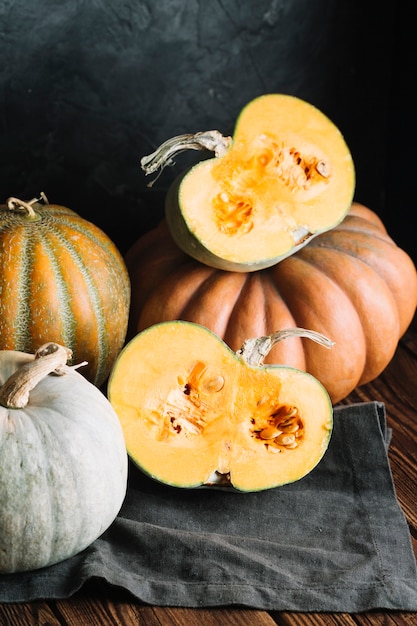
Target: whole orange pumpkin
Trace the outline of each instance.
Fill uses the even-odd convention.
[[[335,343],[331,351],[296,337],[276,345],[265,359],[265,363],[280,363],[310,372],[324,384],[334,404],[343,399],[357,386],[375,379],[391,360],[399,340],[412,320],[417,306],[417,271],[409,255],[390,238],[381,219],[367,207],[354,202],[344,221],[331,230],[318,236],[296,253],[270,268],[249,273],[227,272],[209,267],[190,258],[174,244],[165,222],[139,239],[128,252],[125,259],[131,279],[132,297],[129,337],[157,322],[178,319],[199,323],[215,332],[235,351],[249,338],[270,334],[278,330],[297,326],[321,332]]]
[[[104,382],[125,340],[130,302],[130,285],[128,273],[122,256],[114,244],[102,230],[67,207],[51,204],[44,197],[27,202],[11,197],[5,205],[0,205],[0,349],[32,353],[48,340],[65,345],[73,352],[73,362],[88,361],[87,365],[80,370],[87,379],[98,386]]]

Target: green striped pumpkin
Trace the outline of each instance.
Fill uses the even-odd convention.
[[[123,258],[114,244],[103,231],[68,208],[48,203],[44,195],[40,200],[25,202],[10,197],[6,205],[0,205],[0,350],[15,350],[33,354],[43,343],[52,341],[63,345],[72,350],[72,363],[89,362],[80,370],[88,380],[99,386],[105,381],[113,364],[125,341],[130,303],[130,284]]]

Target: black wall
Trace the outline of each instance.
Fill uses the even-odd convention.
[[[414,256],[414,238],[410,225],[415,165],[414,149],[410,148],[410,130],[416,66],[407,37],[412,21],[403,2],[397,9],[365,0],[69,0],[0,0],[0,203],[11,195],[30,199],[43,190],[51,202],[66,204],[104,229],[123,252],[141,234],[157,223],[162,215],[164,194],[172,178],[198,155],[179,155],[176,167],[165,171],[151,191],[138,161],[174,134],[214,128],[231,135],[238,112],[250,99],[267,92],[282,92],[298,96],[315,104],[340,127],[353,154],[357,172],[356,199],[379,213],[397,242]]]

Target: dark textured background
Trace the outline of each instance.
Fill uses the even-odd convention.
[[[357,169],[357,198],[380,214],[394,239],[414,256],[414,237],[411,226],[416,163],[414,117],[415,60],[412,56],[411,18],[404,3],[390,6],[365,0],[71,0],[0,0],[0,202],[13,194],[29,200],[43,190],[51,202],[66,204],[104,229],[124,253],[128,246],[161,218],[164,192],[174,176],[196,157],[196,153],[178,157],[176,167],[165,171],[152,191],[139,167],[140,158],[172,135],[215,128],[226,134],[232,133],[236,117],[243,106],[254,97],[271,91],[296,95],[315,104],[339,126],[351,149]]]

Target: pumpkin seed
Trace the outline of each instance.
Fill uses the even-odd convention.
[[[204,391],[211,393],[219,392],[224,386],[225,380],[222,375],[218,375],[204,382],[202,386]]]
[[[287,425],[284,425],[280,424],[281,429],[283,433],[292,434],[292,433],[296,433],[299,429],[300,427],[297,421],[292,422]]]
[[[318,173],[324,178],[328,178],[329,175],[328,172],[327,164],[323,161],[318,161],[315,167],[315,168]]]
[[[280,447],[272,445],[269,445],[268,443],[264,445],[268,448],[268,452],[274,453],[281,453],[282,451],[282,449]]]
[[[253,435],[264,442],[266,449],[270,452],[283,452],[297,447],[301,441],[303,433],[303,424],[300,418],[297,407],[292,405],[281,405],[271,413],[267,422],[253,431]],[[262,398],[262,402],[258,402],[258,405],[263,404],[264,398]],[[252,419],[252,424],[256,423],[256,419]]]
[[[295,441],[295,436],[292,434],[289,434],[283,433],[279,435],[273,440],[278,444],[280,444],[286,446],[293,444]]]
[[[297,447],[298,445],[298,441],[295,439],[292,443],[288,444],[287,443],[285,447],[288,449],[293,449]]]
[[[276,428],[275,426],[271,425],[261,430],[259,434],[260,438],[266,440],[274,439],[278,436],[282,434],[282,431]]]

